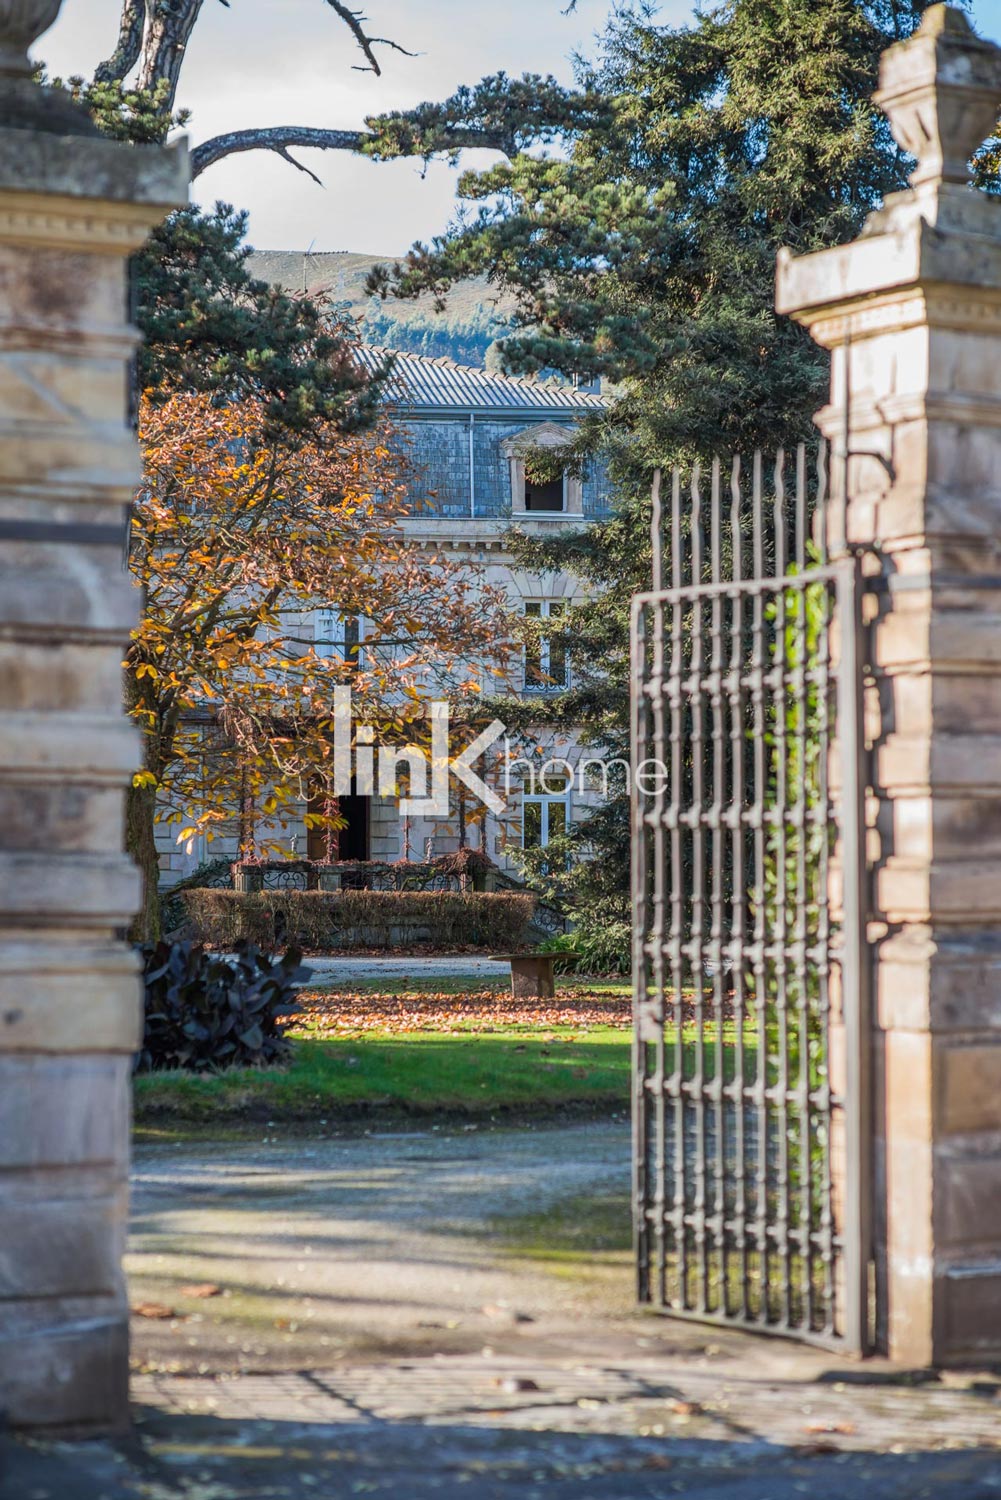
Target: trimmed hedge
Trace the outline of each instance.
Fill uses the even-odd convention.
[[[391,948],[416,943],[429,943],[439,947],[464,946],[504,949],[526,944],[535,906],[534,897],[528,893],[351,891],[327,892],[291,890],[271,890],[247,893],[215,889],[195,889],[182,894],[190,935],[198,942],[217,949],[228,949],[241,940],[268,949],[287,944],[318,950],[354,947]]]

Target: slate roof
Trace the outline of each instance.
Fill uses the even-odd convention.
[[[363,345],[358,350],[358,358],[370,370],[377,369],[387,355],[394,354],[395,364],[386,389],[392,403],[402,409],[428,411],[498,412],[502,411],[577,414],[604,409],[605,401],[598,392],[581,390],[552,380],[541,381],[492,373],[479,368],[459,365],[446,358],[435,358]]]

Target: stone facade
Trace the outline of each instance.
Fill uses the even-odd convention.
[[[567,440],[584,413],[601,407],[601,396],[551,384],[532,383],[453,365],[450,361],[399,355],[400,376],[390,394],[393,419],[413,473],[409,501],[413,512],[404,529],[414,546],[446,554],[452,561],[468,561],[484,584],[500,587],[511,601],[570,601],[577,584],[564,574],[533,575],[516,566],[505,541],[513,518],[522,529],[548,532],[555,525],[581,526],[608,513],[608,482],[601,467],[594,463],[581,479],[566,478],[563,512],[524,512],[524,456],[534,446],[550,446]],[[455,800],[449,818],[401,820],[395,800],[373,796],[368,807],[368,855],[374,859],[422,858],[430,841],[435,854],[454,851],[461,841],[459,811]],[[210,844],[198,839],[180,847],[168,826],[158,830],[162,880],[166,886],[188,875],[206,858],[237,858],[237,828],[219,831]],[[506,868],[515,868],[504,847],[521,840],[521,799],[513,781],[507,816],[489,816],[483,828],[470,828],[467,838]],[[302,817],[272,830],[261,824],[261,835],[302,856],[310,845]],[[575,740],[553,744],[553,756],[567,756],[575,765],[581,752]],[[571,797],[567,804],[570,817],[591,799]]]
[[[1001,50],[974,37],[962,13],[936,4],[914,38],[884,54],[879,95],[898,141],[920,159],[909,191],[890,197],[854,244],[779,264],[778,302],[832,352],[831,400],[817,418],[832,444],[840,491],[833,509],[831,542],[863,548],[871,584],[873,687],[868,708],[872,763],[876,919],[871,929],[875,968],[874,1065],[876,1264],[880,1347],[912,1366],[1001,1358],[1001,243],[1001,204],[971,190],[966,163],[993,126],[1001,99]]]
[[[136,736],[122,714],[121,661],[138,602],[122,562],[126,509],[139,473],[137,448],[127,419],[129,364],[137,336],[125,318],[127,258],[167,209],[186,198],[185,150],[121,146],[96,136],[88,120],[37,90],[0,51],[0,340],[0,958],[0,1411],[14,1424],[117,1425],[126,1419],[128,1364],[127,1304],[121,1262],[125,1225],[131,1057],[142,1034],[136,954],[120,939],[138,903],[138,876],[123,852],[123,790],[139,759]]]

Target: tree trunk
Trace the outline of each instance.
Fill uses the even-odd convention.
[[[123,0],[118,43],[115,52],[95,70],[95,82],[124,81],[140,57],[146,14],[145,0]]]
[[[167,113],[174,107],[179,76],[187,43],[202,6],[203,0],[175,0],[169,3],[161,3],[148,8],[142,47],[138,86],[140,90],[151,90],[164,80],[168,84]]]
[[[159,880],[159,860],[156,846],[154,818],[157,792],[154,786],[132,786],[128,789],[126,807],[126,848],[140,871],[142,886],[141,906],[130,930],[131,940],[138,943],[157,942],[161,935],[161,918],[158,888]]]

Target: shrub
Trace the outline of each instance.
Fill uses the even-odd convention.
[[[143,948],[145,992],[145,1035],[137,1066],[140,1071],[175,1069],[214,1071],[225,1067],[272,1064],[284,1060],[292,1048],[277,1017],[296,1011],[295,983],[309,977],[298,951],[290,948],[280,960],[273,960],[250,944],[238,943],[233,954],[216,958],[190,942],[160,943]]]
[[[572,952],[578,955],[577,971],[586,974],[627,974],[631,968],[632,931],[630,922],[612,909],[600,907],[596,909],[586,909],[578,915],[572,932],[555,935],[540,945],[544,950],[555,954]]]
[[[428,942],[440,947],[469,946],[508,948],[524,943],[534,910],[534,898],[527,893],[352,891],[327,892],[270,890],[248,893],[207,889],[185,892],[183,899],[192,931],[202,944],[226,949],[239,939],[269,948],[284,942],[319,950],[358,946],[389,948],[416,942]]]

